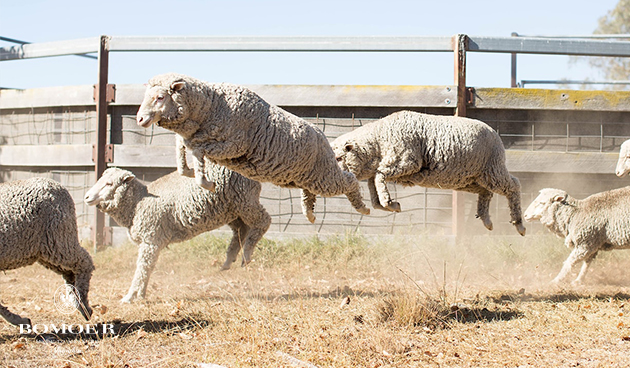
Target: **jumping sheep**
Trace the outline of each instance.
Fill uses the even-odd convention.
[[[37,262],[63,277],[70,299],[86,320],[90,319],[92,312],[88,299],[90,281],[94,267],[90,254],[79,243],[75,207],[72,197],[62,185],[52,180],[44,178],[34,178],[26,180],[21,180],[0,184],[0,257],[0,271],[20,268]],[[30,320],[13,313],[0,304],[0,315],[8,322],[14,325],[31,325]]]
[[[630,247],[630,186],[591,195],[583,200],[579,200],[569,196],[565,190],[547,188],[542,189],[537,197],[528,207],[524,214],[525,221],[539,220],[551,232],[564,239],[565,246],[573,250],[565,261],[561,270],[552,282],[559,283],[566,277],[576,263],[583,262],[580,272],[573,283],[577,284],[581,283],[590,264],[600,250],[625,249]]]
[[[621,144],[618,161],[616,167],[616,175],[619,177],[625,177],[630,171],[630,140],[627,140]]]
[[[256,245],[270,226],[271,218],[259,201],[261,184],[246,178],[222,166],[210,164],[206,166],[208,176],[216,186],[215,193],[197,186],[194,179],[182,176],[175,172],[168,174],[147,185],[142,184],[131,172],[117,168],[108,168],[97,182],[85,195],[86,204],[93,205],[111,217],[120,225],[128,229],[129,238],[139,246],[136,270],[129,291],[120,302],[128,303],[137,298],[144,298],[150,276],[156,264],[160,251],[171,243],[181,242],[208,231],[216,229],[226,224],[232,229],[233,236],[227,251],[227,258],[221,269],[227,270],[236,259],[241,247],[243,251],[242,258],[243,266],[250,262],[252,253]]]
[[[215,163],[225,166],[251,179],[262,182],[269,182],[282,187],[302,189],[302,211],[310,222],[316,221],[313,212],[317,195],[330,196],[345,194],[356,210],[363,214],[369,214],[369,210],[363,202],[358,181],[353,174],[340,170],[335,161],[335,156],[324,134],[316,127],[302,119],[276,106],[270,104],[252,91],[244,87],[225,83],[212,84],[182,75],[170,73],[156,76],[150,80],[142,103],[137,114],[137,124],[145,128],[153,124],[175,132],[182,137],[186,147],[192,150],[194,158],[194,174],[198,184],[208,188],[213,184],[204,178],[204,157]]]
[[[342,169],[353,173],[360,180],[367,179],[373,208],[397,212],[401,210],[399,203],[391,199],[386,182],[390,181],[407,186],[418,186],[458,190],[478,194],[477,215],[490,231],[493,227],[489,213],[489,204],[494,192],[506,196],[510,207],[511,222],[522,236],[526,230],[522,223],[520,191],[520,181],[508,172],[505,162],[505,150],[499,135],[490,127],[481,121],[459,117],[431,115],[408,111],[400,111],[358,128],[337,138],[332,144],[339,165]]]

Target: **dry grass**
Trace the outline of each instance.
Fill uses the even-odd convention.
[[[607,253],[594,262],[585,287],[566,289],[548,286],[568,252],[560,240],[547,236],[509,237],[501,238],[484,236],[455,243],[445,238],[426,236],[373,239],[356,236],[263,241],[254,254],[255,261],[248,267],[219,272],[228,238],[209,235],[165,250],[152,277],[147,299],[130,305],[118,304],[130,284],[135,264],[135,247],[128,245],[107,250],[94,256],[97,266],[90,295],[92,305],[106,306],[108,310],[97,309],[91,323],[114,324],[115,336],[20,335],[19,330],[0,320],[0,366],[11,367],[198,367],[212,363],[227,367],[362,367],[489,366],[626,366],[630,348],[629,253],[622,251]],[[61,278],[37,265],[0,274],[3,304],[38,324],[83,323],[78,314],[62,315],[52,305],[53,292],[61,283]]]

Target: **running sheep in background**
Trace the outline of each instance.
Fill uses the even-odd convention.
[[[616,167],[616,175],[619,177],[625,177],[630,171],[630,140],[627,140],[621,144],[618,161]]]
[[[551,232],[564,239],[565,245],[573,251],[565,261],[561,270],[553,282],[558,284],[568,275],[574,265],[579,262],[583,262],[580,272],[573,283],[580,284],[583,280],[589,266],[599,251],[630,248],[630,187],[617,189],[594,194],[582,200],[576,199],[568,195],[566,191],[550,188],[542,189],[536,199],[529,205],[524,214],[525,221],[531,221],[538,220]]]
[[[367,179],[373,208],[397,212],[401,210],[399,203],[391,199],[386,182],[390,181],[407,186],[418,186],[458,190],[478,194],[477,215],[490,231],[493,227],[489,212],[489,205],[494,192],[507,197],[510,210],[511,222],[522,236],[526,230],[522,223],[520,183],[518,179],[509,173],[505,161],[505,149],[499,136],[491,127],[480,121],[461,117],[432,115],[408,111],[400,111],[338,137],[332,144],[339,166],[344,170],[351,172],[360,180]]]
[[[270,104],[248,88],[230,84],[211,84],[186,76],[172,73],[155,76],[150,80],[142,103],[137,114],[137,124],[145,128],[154,124],[174,132],[181,136],[186,147],[192,150],[194,158],[194,175],[198,184],[211,189],[212,183],[204,177],[204,158],[230,169],[258,182],[270,182],[281,187],[302,189],[302,211],[310,222],[316,221],[313,212],[317,194],[327,197],[345,194],[355,209],[362,214],[369,214],[369,210],[363,202],[358,181],[353,174],[340,170],[335,161],[335,156],[324,134],[316,127],[302,119],[276,106]]]
[[[233,236],[227,251],[227,257],[222,269],[226,270],[235,261],[240,250],[243,249],[242,262],[243,266],[249,263],[255,246],[270,226],[271,218],[259,201],[261,185],[221,166],[210,164],[206,166],[208,176],[215,185],[214,192],[199,187],[194,180],[174,172],[160,178],[148,185],[144,185],[129,171],[117,168],[109,168],[86,194],[85,199],[86,204],[93,205],[111,217],[120,225],[127,228],[129,237],[139,247],[136,270],[129,291],[121,302],[130,302],[137,298],[144,298],[150,276],[157,262],[160,251],[172,243],[185,241],[205,232],[216,229],[226,224],[232,229]]]
[[[0,272],[27,266],[36,262],[62,276],[65,282],[70,300],[87,321],[93,313],[88,300],[90,281],[94,267],[92,259],[88,251],[81,247],[78,236],[76,215],[74,202],[70,194],[61,184],[47,178],[34,178],[26,180],[21,180],[0,184]],[[31,325],[30,320],[13,313],[0,304],[0,315],[12,325]]]

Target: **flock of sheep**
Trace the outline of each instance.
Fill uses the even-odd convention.
[[[129,237],[139,247],[136,270],[128,292],[121,301],[126,303],[145,296],[148,282],[161,250],[170,244],[187,240],[204,232],[228,225],[233,234],[222,269],[229,269],[242,249],[242,265],[249,263],[255,246],[270,226],[271,218],[260,202],[261,182],[269,182],[282,187],[302,189],[302,211],[309,221],[315,222],[314,208],[317,195],[326,196],[346,195],[352,206],[361,214],[370,214],[360,194],[359,180],[367,180],[373,209],[400,212],[402,206],[390,197],[386,182],[465,191],[478,194],[477,215],[490,231],[493,226],[488,211],[494,192],[507,197],[512,223],[519,234],[526,235],[522,220],[539,220],[552,232],[565,239],[565,245],[573,249],[554,282],[561,282],[577,262],[584,262],[575,283],[581,282],[589,265],[599,251],[630,247],[630,187],[603,192],[579,201],[560,189],[543,189],[522,216],[519,180],[508,172],[505,162],[505,151],[499,135],[483,122],[459,117],[430,115],[407,111],[397,112],[339,137],[330,144],[319,129],[300,118],[267,102],[247,88],[229,84],[212,84],[179,74],[164,74],[151,78],[137,116],[137,124],[145,128],[155,124],[177,134],[177,171],[144,186],[130,171],[110,167],[85,195],[85,202],[108,214],[120,225],[127,228]],[[63,276],[70,298],[87,321],[92,313],[88,300],[89,283],[94,268],[91,257],[79,244],[74,203],[67,190],[52,180],[36,178],[0,184],[0,270],[16,269],[37,262]],[[616,172],[621,178],[630,172],[630,140],[622,145]],[[0,304],[0,315],[13,325],[30,324],[30,320],[16,315]],[[188,167],[186,149],[192,152],[193,169]]]

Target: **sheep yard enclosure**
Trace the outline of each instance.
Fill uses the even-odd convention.
[[[484,121],[498,131],[506,148],[508,169],[521,180],[523,206],[527,205],[542,187],[562,187],[577,198],[625,185],[613,172],[620,144],[630,137],[630,92],[623,92],[480,88],[468,90],[471,100],[467,107],[467,116]],[[0,174],[5,181],[37,176],[47,176],[61,182],[75,198],[83,238],[89,239],[96,210],[85,205],[82,198],[94,181],[93,143],[97,134],[92,85],[24,90],[0,90]],[[280,188],[264,182],[261,202],[272,216],[271,234],[333,234],[359,230],[363,234],[419,233],[430,229],[440,235],[484,233],[483,225],[475,216],[476,196],[447,190],[417,187],[406,188],[389,183],[392,194],[402,205],[403,213],[373,212],[368,217],[356,213],[343,196],[318,199],[315,210],[318,220],[312,225],[301,215],[299,191]],[[264,98],[313,123],[331,140],[352,129],[399,110],[406,109],[435,114],[453,115],[452,101],[456,100],[455,86],[277,86],[249,86]],[[136,125],[135,116],[145,88],[139,85],[112,85],[107,130],[108,165],[132,170],[140,180],[151,181],[175,169],[175,134],[158,127],[144,129]],[[510,233],[509,210],[504,196],[493,196],[491,212],[497,234]],[[105,234],[109,244],[120,244],[127,235],[112,221],[106,220]],[[367,187],[363,182],[363,197],[369,198]],[[535,232],[536,224],[528,224]]]
[[[335,236],[319,239],[263,240],[254,253],[254,260],[248,267],[219,271],[230,237],[208,234],[164,250],[153,275],[147,300],[121,305],[118,300],[125,294],[135,266],[136,247],[130,244],[97,252],[90,294],[94,315],[90,322],[98,327],[112,325],[111,335],[44,333],[43,325],[82,324],[80,314],[62,314],[54,307],[53,294],[62,281],[39,265],[0,274],[4,303],[39,326],[39,334],[20,333],[16,327],[0,322],[0,367],[197,367],[318,367],[549,366],[626,367],[630,344],[629,283],[630,253],[626,251],[604,252],[593,264],[587,283],[581,288],[550,287],[549,280],[555,276],[567,251],[553,235],[517,237],[482,236],[455,244],[447,238],[428,235],[387,237]]]
[[[98,84],[18,90],[0,89],[0,183],[39,176],[58,180],[73,196],[83,246],[91,250],[96,268],[91,281],[90,300],[94,313],[90,322],[102,333],[45,331],[44,326],[85,323],[77,313],[63,314],[54,303],[61,279],[39,265],[0,273],[2,304],[31,319],[39,331],[24,331],[0,321],[0,366],[13,367],[399,367],[450,366],[625,366],[630,348],[630,274],[630,251],[601,252],[581,287],[549,285],[570,251],[538,223],[525,223],[528,235],[521,237],[514,233],[506,198],[495,194],[489,211],[495,227],[490,233],[476,217],[476,195],[448,190],[387,184],[393,198],[401,203],[402,213],[374,210],[367,217],[354,211],[344,196],[317,199],[314,225],[300,211],[300,192],[263,183],[260,201],[271,216],[271,227],[254,251],[251,264],[219,272],[229,242],[228,227],[164,249],[149,281],[147,299],[120,305],[134,273],[137,248],[127,241],[126,229],[84,202],[85,193],[96,181],[95,175],[109,166],[132,171],[145,184],[176,169],[175,134],[154,125],[145,130],[135,120],[146,86],[107,83],[108,51],[316,51],[454,52],[454,85],[427,86],[315,85],[248,85],[262,98],[316,125],[330,140],[399,110],[475,118],[497,131],[505,147],[509,172],[521,181],[523,211],[544,187],[562,188],[577,198],[629,184],[614,175],[620,145],[630,137],[630,91],[468,87],[465,81],[466,52],[488,52],[572,55],[630,56],[630,42],[456,36],[452,37],[313,38],[131,37],[117,36],[0,48],[0,61],[98,52],[99,73]],[[361,183],[362,196],[369,206],[368,185]]]

